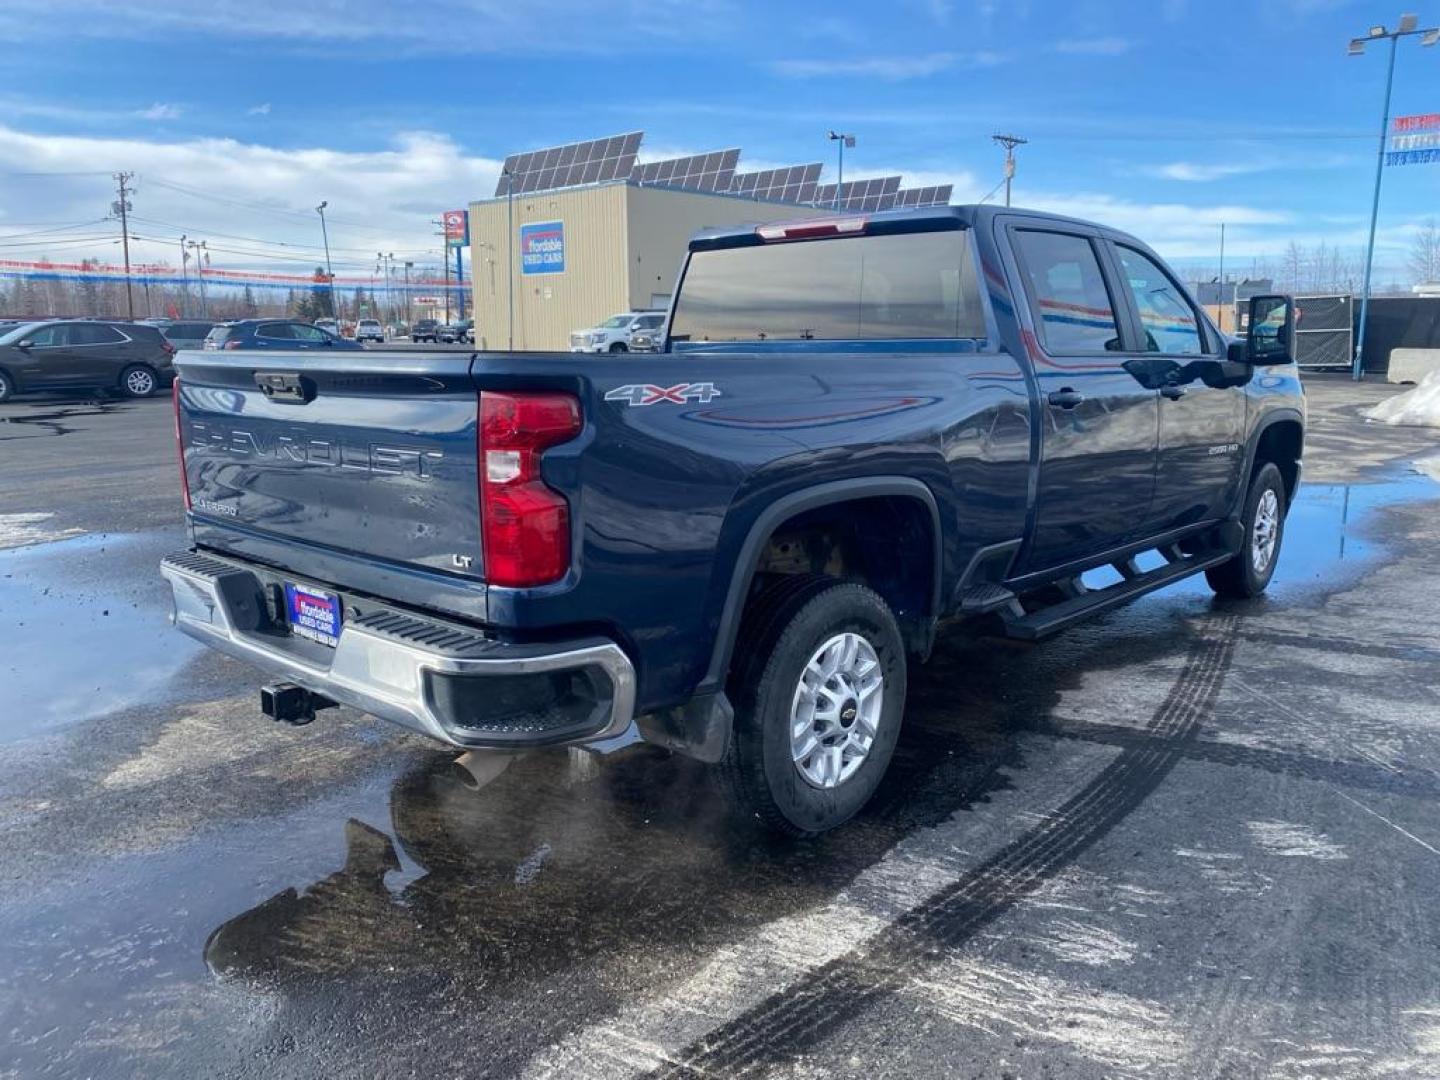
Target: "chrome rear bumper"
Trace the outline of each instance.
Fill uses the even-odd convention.
[[[629,658],[615,643],[602,639],[536,646],[501,643],[468,626],[414,614],[371,601],[350,600],[337,645],[331,649],[292,637],[276,621],[265,594],[266,583],[281,577],[265,568],[203,553],[185,552],[164,557],[160,570],[173,588],[175,626],[189,636],[278,678],[455,746],[492,748],[589,743],[614,737],[626,731],[634,718],[635,674]],[[517,711],[516,701],[556,700],[531,714]]]

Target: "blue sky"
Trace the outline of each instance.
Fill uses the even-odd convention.
[[[7,258],[113,253],[94,222],[108,209],[111,169],[135,170],[142,257],[163,258],[176,234],[217,235],[234,263],[312,259],[315,202],[327,198],[341,260],[358,269],[374,249],[423,254],[437,212],[492,193],[499,161],[507,152],[643,128],[649,158],[740,145],[743,168],[823,159],[833,180],[830,126],[857,133],[846,176],[904,173],[908,183],[954,182],[957,202],[981,198],[1001,179],[1001,154],[988,137],[1000,129],[1024,135],[1015,202],[1077,213],[1129,229],[1187,267],[1213,269],[1225,221],[1229,270],[1321,240],[1355,254],[1364,243],[1384,69],[1383,48],[1349,59],[1344,44],[1373,22],[1395,21],[1400,9],[1326,0],[1153,0],[1149,3],[935,0],[791,5],[730,0],[372,2],[5,0],[0,33],[11,44],[0,78],[0,232],[10,236]],[[1387,169],[1379,262],[1399,277],[1412,231],[1440,209],[1440,165]],[[1402,41],[1395,96],[1396,113],[1440,112],[1440,50]],[[1415,8],[1425,24],[1440,21],[1440,9]],[[36,236],[37,229],[75,224],[75,230]]]

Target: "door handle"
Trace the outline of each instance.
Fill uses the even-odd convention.
[[[1071,388],[1066,387],[1059,390],[1050,392],[1047,396],[1048,403],[1052,406],[1068,410],[1077,407],[1084,399],[1084,395]]]
[[[1186,393],[1186,388],[1181,386],[1165,386],[1160,389],[1161,395],[1170,400],[1177,400],[1183,397]]]

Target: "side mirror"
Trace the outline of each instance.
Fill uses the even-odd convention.
[[[34,346],[33,340],[27,338],[21,340],[16,343],[16,347],[23,350],[27,350]]]
[[[1245,346],[1245,362],[1255,365],[1294,363],[1293,345],[1296,317],[1295,305],[1291,297],[1280,295],[1267,295],[1252,297],[1249,302]]]

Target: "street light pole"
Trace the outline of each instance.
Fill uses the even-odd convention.
[[[507,333],[507,351],[514,352],[514,232],[513,209],[513,174],[506,170],[501,173],[506,181],[507,209],[507,304],[508,310]]]
[[[320,217],[326,262],[326,272],[331,302],[331,317],[336,319],[338,328],[338,306],[336,301],[335,284],[328,245],[328,231],[324,212],[328,204],[328,200],[324,200],[315,208]]]
[[[1363,281],[1361,306],[1355,352],[1353,359],[1352,378],[1357,381],[1363,379],[1363,351],[1367,330],[1374,252],[1391,106],[1398,40],[1402,37],[1420,35],[1424,46],[1433,46],[1440,37],[1440,27],[1419,28],[1416,15],[1406,14],[1401,16],[1397,29],[1392,32],[1382,25],[1372,26],[1365,37],[1354,38],[1349,43],[1348,54],[1354,56],[1363,55],[1367,41],[1388,39],[1389,47],[1386,82],[1378,141],[1376,166]]]
[[[837,181],[832,208],[839,209],[842,196],[843,180],[843,159],[845,147],[854,148],[856,141],[854,134],[830,130],[827,136],[829,140],[837,143],[838,160],[837,167]]]
[[[404,271],[405,293],[404,297],[405,309],[405,320],[407,332],[412,323],[411,310],[410,271],[414,264],[411,260],[404,263]]]

